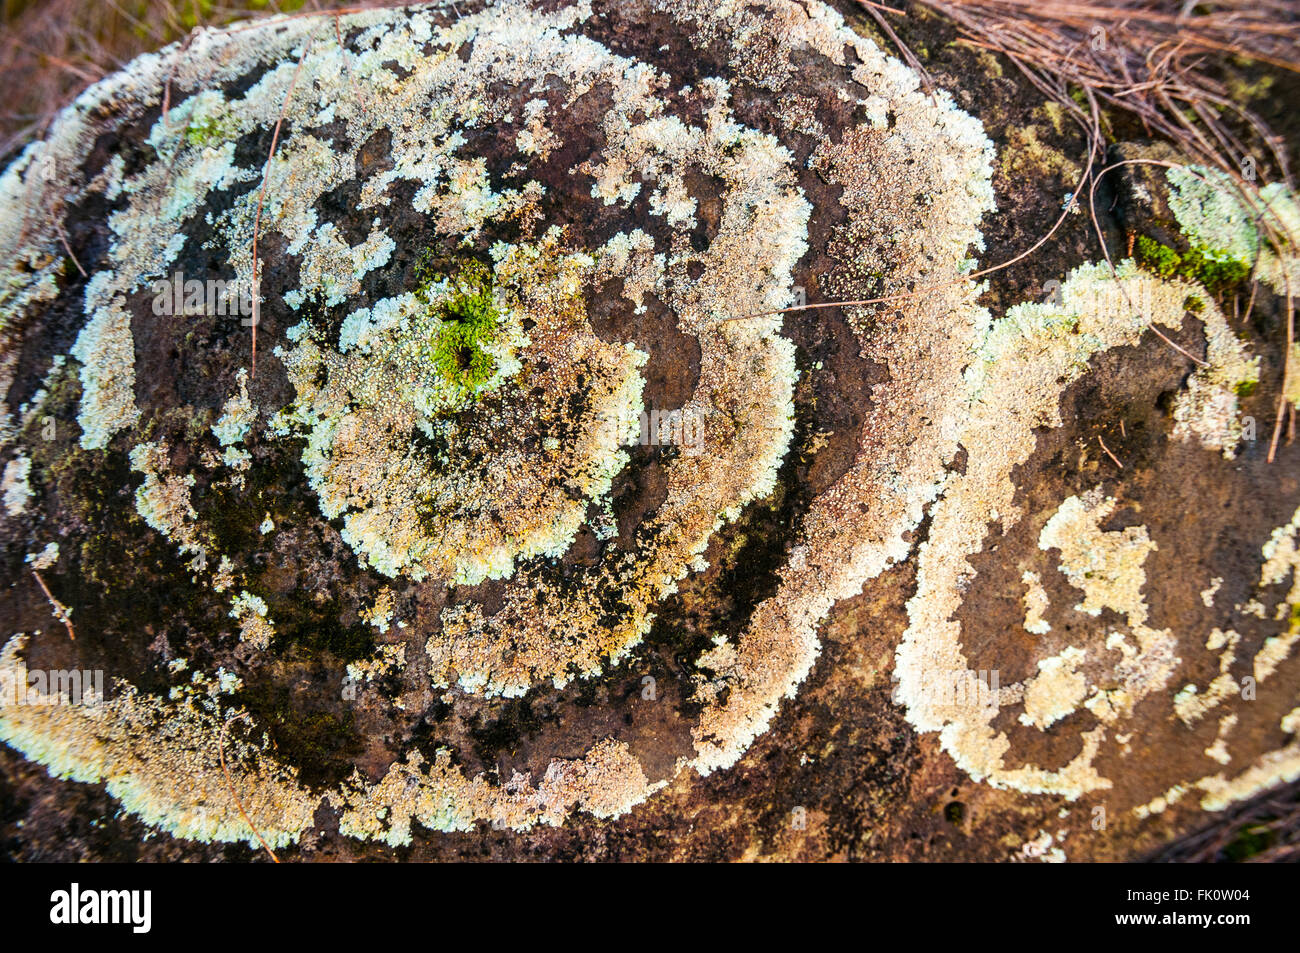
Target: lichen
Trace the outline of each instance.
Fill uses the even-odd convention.
[[[226,447],[243,442],[256,418],[256,413],[249,398],[247,387],[248,375],[246,369],[241,369],[238,375],[238,383],[239,391],[226,402],[221,416],[211,429],[221,446]]]
[[[1213,773],[1183,780],[1214,804],[1291,767],[1276,751],[1230,780],[1236,724],[1224,674],[1248,654],[1227,628],[1191,641],[1153,622],[1146,567],[1161,542],[1146,524],[1107,529],[1119,501],[1102,487],[1084,487],[1041,514],[1037,572],[1020,566],[1029,652],[1021,679],[963,707],[926,690],[936,675],[971,682],[959,611],[992,525],[1007,533],[1021,519],[1012,472],[1029,459],[1042,429],[1060,426],[1060,395],[1103,352],[1137,344],[1150,323],[1175,329],[1193,309],[1205,330],[1207,361],[1175,398],[1174,435],[1230,456],[1241,434],[1236,415],[1258,367],[1210,299],[1247,260],[1259,269],[1267,248],[1239,257],[1245,235],[1209,235],[1209,207],[1183,184],[1180,223],[1200,257],[1147,256],[1167,280],[1125,264],[1077,269],[1056,304],[1020,304],[995,322],[970,281],[992,192],[993,147],[977,122],[818,3],[646,0],[688,50],[718,59],[719,73],[684,82],[671,65],[604,43],[593,7],[506,1],[472,14],[371,10],[328,21],[287,17],[270,28],[206,32],[210,56],[197,64],[179,47],[143,58],[88,93],[0,182],[4,290],[35,314],[50,297],[52,234],[16,235],[32,163],[46,155],[73,169],[99,140],[89,105],[113,103],[112,122],[146,121],[154,160],[112,164],[76,198],[113,194],[102,262],[86,286],[76,344],[81,452],[127,454],[137,514],[186,558],[188,582],[221,611],[181,604],[185,630],[236,646],[223,663],[160,661],[158,676],[195,672],[163,698],[126,685],[98,711],[0,708],[0,736],[58,776],[99,782],[149,824],[197,840],[255,840],[214,763],[225,749],[248,817],[276,848],[296,840],[326,800],[347,836],[407,845],[415,832],[562,824],[573,811],[618,818],[687,771],[705,774],[734,765],[811,672],[830,608],[906,557],[929,516],[897,669],[905,716],[973,777],[1006,788],[1076,797],[1114,785],[1103,769],[1141,730],[1134,708],[1152,698],[1218,733],[1203,742]],[[733,630],[683,635],[682,750],[655,769],[612,719],[580,724],[534,774],[475,766],[463,726],[440,728],[430,698],[463,717],[601,677],[636,657],[667,601],[717,562],[711,550],[764,500],[791,497],[799,367],[790,329],[821,314],[780,317],[808,260],[825,266],[818,291],[827,298],[891,297],[886,305],[848,305],[828,328],[834,350],[875,371],[843,419],[798,448],[836,469],[794,509],[765,587]],[[262,729],[234,732],[232,718],[254,719],[256,679],[309,658],[307,631],[324,622],[356,642],[338,659],[369,720],[409,705],[433,737],[390,754],[379,776],[346,766],[310,785]],[[258,305],[288,321],[264,325],[258,381],[234,343],[193,366],[178,362],[176,390],[137,388],[136,341],[131,322],[140,291],[200,253],[261,294]],[[699,446],[632,466],[645,410],[678,412],[700,423]],[[1074,743],[1064,765],[1021,756],[1019,742],[1049,734]],[[275,159],[246,166],[238,145],[273,128],[285,113]],[[1272,691],[1292,645],[1274,641],[1250,658]],[[1220,670],[1205,686],[1172,674],[1193,649]],[[760,93],[779,104],[762,130],[741,121]],[[1026,856],[1060,856],[1060,833],[1034,839]],[[197,319],[184,359],[221,333]],[[17,675],[27,641],[18,636],[0,658]],[[654,365],[670,343],[688,355],[667,372]],[[555,195],[556,161],[579,186]],[[646,408],[657,387],[681,406]],[[826,74],[813,85],[798,80],[809,62]],[[818,360],[817,387],[835,376]],[[570,745],[595,723],[585,750]]]
[[[1182,324],[1187,285],[1145,276],[1131,263],[1123,263],[1113,277],[1106,265],[1078,268],[1063,285],[1058,303],[1018,305],[988,327],[966,379],[973,411],[960,436],[968,455],[964,472],[954,476],[934,510],[931,532],[919,555],[917,592],[908,604],[909,627],[898,650],[896,676],[909,719],[918,729],[938,732],[941,743],[964,770],[999,787],[1063,795],[1071,799],[1115,786],[1099,766],[1127,756],[1145,729],[1133,714],[1138,703],[1160,697],[1182,659],[1198,650],[1217,654],[1220,677],[1206,694],[1190,686],[1169,700],[1186,719],[1196,719],[1234,698],[1235,634],[1219,631],[1202,644],[1170,629],[1152,626],[1144,564],[1159,545],[1144,525],[1102,529],[1118,505],[1098,488],[1066,499],[1043,524],[1039,546],[1060,552],[1060,572],[1084,597],[1074,605],[1068,642],[1035,640],[1033,678],[1003,685],[982,704],[972,705],[926,691],[926,683],[945,673],[974,674],[962,648],[962,625],[955,614],[976,574],[967,557],[979,550],[994,520],[1005,534],[1027,516],[1016,503],[1012,471],[1027,460],[1038,440],[1036,430],[1061,426],[1058,398],[1061,388],[1085,374],[1091,355],[1136,342],[1150,323],[1175,328]],[[1025,729],[1066,728],[1076,737],[1076,752],[1062,763],[1039,764],[1018,754],[1021,736],[992,726],[998,712],[1020,706]],[[1216,309],[1206,307],[1205,330],[1210,349],[1238,349]],[[1224,804],[1246,786],[1205,781],[1193,775],[1182,782],[1218,792],[1203,802],[1210,809]],[[1208,748],[1210,760],[1222,759],[1226,734],[1236,722],[1222,722],[1222,736]]]
[[[0,483],[0,489],[3,493],[3,502],[5,509],[10,516],[18,516],[25,510],[32,494],[28,480],[31,472],[31,460],[22,454],[6,463],[2,479]]]
[[[0,706],[0,732],[8,744],[45,766],[52,776],[88,783],[102,783],[125,809],[177,837],[209,841],[245,841],[257,847],[259,835],[276,848],[292,844],[310,824],[319,799],[297,783],[294,771],[276,763],[265,743],[244,740],[238,732],[222,732],[222,722],[237,716],[239,711],[221,708],[216,687],[201,681],[174,690],[167,702],[123,685],[111,700],[89,699],[75,706],[35,697],[35,704]],[[29,638],[21,634],[9,639],[0,652],[0,675],[16,684],[29,684],[22,654]],[[229,772],[241,794],[238,805],[221,763],[223,749]]]
[[[254,284],[250,242],[255,219],[297,259],[298,284],[281,292],[300,320],[277,350],[294,392],[288,407],[258,408],[243,373],[210,430],[215,446],[176,447],[194,434],[137,440],[129,459],[143,480],[134,493],[145,524],[171,540],[218,592],[235,591],[230,614],[253,647],[274,652],[267,601],[240,587],[244,573],[215,546],[207,521],[220,463],[259,485],[249,441],[304,439],[303,466],[324,518],[338,520],[363,569],[415,582],[431,577],[460,584],[508,578],[512,602],[470,639],[428,636],[445,672],[468,689],[513,694],[549,677],[558,685],[625,655],[647,631],[655,605],[695,568],[716,530],[772,488],[793,429],[794,352],[774,317],[727,324],[726,318],[789,304],[791,271],[804,252],[810,207],[801,194],[789,149],[731,118],[728,82],[709,78],[700,85],[698,126],[666,113],[658,94],[668,79],[572,31],[592,15],[583,3],[546,13],[514,3],[451,21],[421,10],[397,20],[380,10],[348,17],[354,54],[324,40],[300,54],[319,22],[284,20],[279,31],[203,34],[225,77],[239,77],[262,61],[272,65],[230,100],[215,77],[173,51],[141,61],[94,96],[116,96],[139,116],[166,85],[205,87],[158,117],[147,138],[160,160],[105,182],[126,206],[111,216],[110,270],[92,280],[94,316],[74,354],[82,363],[84,446],[97,450],[139,421],[129,374],[135,360],[124,303],[134,290],[169,275],[196,212],[213,227],[208,243],[241,284]],[[593,333],[583,300],[595,284],[618,279],[641,312],[649,293],[670,306],[701,348],[699,384],[683,412],[703,422],[702,445],[668,463],[668,495],[635,546],[608,559],[563,594],[537,576],[538,558],[561,555],[628,460],[622,446],[638,438],[646,350]],[[523,162],[546,159],[565,134],[538,98],[518,117],[491,93],[492,84],[532,82],[537,64],[500,53],[526,49],[576,95],[602,83],[612,91],[604,150],[588,174],[608,187],[596,201],[624,207],[634,197],[628,176],[656,176],[648,213],[679,237],[664,245],[638,229],[589,252],[556,225],[492,247],[491,263],[471,264],[459,250],[491,227],[537,218],[545,192],[536,181],[497,191],[481,157],[460,154],[470,125],[523,123],[514,138]],[[610,740],[579,760],[555,760],[524,811],[514,782],[493,795],[482,778],[463,778],[447,765],[418,784],[445,786],[461,824],[505,813],[508,824],[556,823],[574,808],[612,817],[655,790],[625,746]],[[428,216],[455,265],[393,298],[365,301],[362,282],[393,264],[396,244],[384,229],[389,185],[414,181],[413,209]],[[317,199],[352,176],[357,164],[301,118],[340,123],[357,146],[381,129],[391,136],[391,166],[364,179],[358,205],[376,218],[362,243],[351,246],[337,223],[321,220]],[[695,168],[725,184],[718,232],[703,251],[682,240],[699,219],[684,173]],[[234,143],[276,121],[291,88],[306,92],[289,110],[278,150],[265,169],[238,167]],[[367,806],[391,798],[387,781],[371,790],[348,791],[345,827],[363,836],[378,836]],[[818,19],[810,26],[829,56],[843,64],[844,27]],[[263,178],[276,187],[243,192],[214,212],[202,212],[212,194]],[[374,91],[364,110],[340,102],[345,83],[364,83]],[[131,808],[165,827],[171,808],[133,801]],[[395,612],[390,595],[368,617],[381,630]],[[787,58],[805,30],[799,27],[782,47]],[[82,149],[90,138],[78,132],[64,148]],[[563,625],[574,635],[559,643],[550,634]],[[231,837],[228,825],[198,836]],[[704,280],[681,280],[697,266]]]
[[[80,333],[69,354],[81,364],[80,371],[83,393],[78,420],[82,430],[81,446],[88,450],[104,448],[115,433],[133,425],[140,417],[134,398],[134,343],[128,316],[124,310],[120,297],[111,297],[112,279],[102,271],[91,278],[86,287],[86,306],[90,319]]]
[[[240,623],[240,640],[259,650],[268,649],[275,635],[274,623],[268,618],[268,607],[264,599],[244,590],[235,595],[229,615]]]
[[[1181,276],[1194,278],[1213,291],[1221,290],[1253,274],[1280,294],[1285,294],[1287,285],[1300,288],[1300,208],[1295,197],[1281,182],[1262,186],[1256,196],[1248,198],[1230,176],[1221,171],[1193,165],[1172,167],[1165,171],[1170,187],[1169,208],[1193,248],[1185,258],[1147,238],[1146,242],[1161,267]]]

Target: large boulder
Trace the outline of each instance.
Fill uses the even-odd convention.
[[[1300,450],[1284,437],[1267,462],[1285,358],[1281,297],[1298,274],[1287,244],[1247,234],[1232,183],[1205,171],[1128,179],[1128,205],[1162,208],[1158,240],[1230,259],[1264,280],[1249,319],[1229,305],[1234,287],[1114,249],[1108,266],[1076,206],[1052,249],[1005,272],[967,277],[1020,251],[1069,205],[1079,139],[1031,94],[962,46],[943,46],[924,81],[833,7],[785,0],[505,3],[279,18],[196,34],[90,87],[0,178],[4,493],[0,732],[3,774],[24,819],[19,850],[33,856],[362,856],[409,845],[409,857],[542,851],[550,856],[1112,858],[1140,855],[1230,805],[1299,775]],[[1273,219],[1300,230],[1294,197],[1280,188],[1265,195]],[[940,20],[921,21],[940,46],[953,36]]]

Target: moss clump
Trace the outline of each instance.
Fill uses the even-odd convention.
[[[1171,248],[1141,234],[1137,239],[1135,247],[1139,263],[1145,268],[1162,277],[1169,278],[1176,275],[1181,265],[1181,256]]]
[[[1225,857],[1231,862],[1241,862],[1249,860],[1271,847],[1274,840],[1272,833],[1266,826],[1253,826],[1241,830],[1236,837],[1224,850]]]
[[[1227,256],[1201,246],[1193,246],[1185,255],[1145,235],[1139,235],[1135,245],[1136,259],[1141,266],[1163,278],[1179,278],[1196,281],[1215,294],[1228,290],[1246,279],[1250,273],[1250,265],[1245,261]]]
[[[184,138],[191,146],[202,147],[216,141],[222,141],[228,138],[231,132],[227,123],[219,117],[213,116],[207,116],[191,122],[187,127],[184,134]]]
[[[501,315],[493,297],[492,274],[487,265],[473,261],[462,264],[451,276],[430,272],[424,262],[417,271],[419,283],[414,293],[422,302],[435,310],[439,322],[429,341],[429,355],[435,372],[444,384],[466,396],[476,393],[491,379],[497,369],[497,360],[488,348],[497,338]],[[435,287],[444,292],[434,304]]]

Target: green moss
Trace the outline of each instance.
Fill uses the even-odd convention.
[[[189,144],[196,147],[203,147],[215,141],[222,141],[229,137],[231,131],[227,122],[218,117],[208,116],[191,122],[185,131],[184,136]]]
[[[1268,849],[1272,844],[1274,839],[1272,833],[1265,827],[1249,827],[1241,830],[1233,841],[1225,848],[1224,853],[1229,861],[1238,862],[1248,860]]]
[[[423,262],[417,270],[418,285],[413,294],[436,311],[440,322],[429,341],[429,356],[437,374],[445,384],[469,397],[484,386],[497,370],[496,358],[485,348],[496,340],[501,316],[493,296],[491,271],[485,264],[473,261],[462,264],[451,276],[432,273]],[[435,304],[433,298],[433,287],[446,283],[452,293]]]
[[[1250,396],[1257,389],[1257,381],[1247,380],[1238,381],[1234,387],[1234,392],[1237,396],[1242,398]]]
[[[1223,259],[1210,257],[1198,248],[1193,248],[1185,260],[1199,281],[1209,289],[1216,292],[1230,288],[1244,281],[1250,274],[1250,264],[1238,259]]]
[[[1064,128],[1065,112],[1063,107],[1059,103],[1049,100],[1043,104],[1043,110],[1057,135],[1063,134]]]
[[[1204,301],[1200,296],[1194,295],[1188,295],[1183,304],[1184,309],[1194,314],[1200,314],[1204,309]]]
[[[1171,278],[1175,276],[1181,264],[1181,256],[1171,248],[1156,241],[1145,235],[1139,235],[1135,245],[1137,261],[1145,268],[1163,278]]]
[[[1180,278],[1197,282],[1216,295],[1233,287],[1250,276],[1250,265],[1246,262],[1201,246],[1194,246],[1184,255],[1146,235],[1139,235],[1135,244],[1135,257],[1141,266],[1163,278]]]
[[[190,30],[209,21],[212,16],[214,8],[214,0],[191,0],[191,2],[180,6],[179,13],[180,20],[186,30]]]
[[[1230,96],[1234,101],[1241,102],[1267,97],[1272,91],[1276,77],[1270,74],[1264,74],[1253,80],[1240,75],[1234,75],[1230,76],[1227,83]]]

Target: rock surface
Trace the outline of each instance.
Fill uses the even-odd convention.
[[[315,857],[1126,859],[1142,856],[1230,806],[1299,775],[1300,449],[1285,439],[1266,463],[1285,356],[1284,292],[1300,275],[1288,245],[1263,241],[1227,185],[1206,170],[1120,176],[1100,222],[1117,267],[1105,265],[1086,211],[1073,211],[1044,253],[981,280],[967,274],[1020,253],[1052,225],[1077,180],[1081,139],[1044,105],[930,19],[932,90],[890,54],[852,9],[783,1],[508,2],[285,19],[199,34],[91,87],[0,179],[4,487],[0,670],[10,690],[0,701],[0,824],[13,857],[65,859]],[[1263,192],[1278,227],[1300,231],[1295,198],[1279,187]],[[102,673],[103,693],[66,699],[70,672]],[[1237,268],[1262,280],[1248,317],[1242,283]],[[798,304],[867,299],[875,303],[777,313]],[[1123,232],[1147,239],[1123,262]]]

